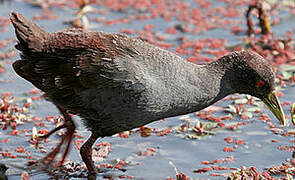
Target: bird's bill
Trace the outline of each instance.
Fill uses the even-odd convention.
[[[274,90],[273,92],[269,93],[266,98],[265,98],[262,100],[271,111],[281,123],[284,127],[286,125],[286,121],[285,119],[284,112],[281,105],[279,100]]]

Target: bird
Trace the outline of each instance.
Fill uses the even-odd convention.
[[[80,155],[88,170],[88,178],[95,177],[96,173],[92,159],[92,146],[97,139],[142,126],[160,119],[191,113],[204,109],[225,97],[234,93],[247,94],[261,99],[283,126],[286,123],[284,113],[275,90],[274,73],[270,64],[261,56],[255,52],[248,50],[244,50],[232,52],[212,62],[202,65],[194,64],[167,50],[162,49],[139,38],[126,36],[121,34],[92,31],[71,28],[52,33],[48,33],[42,28],[18,13],[12,12],[10,16],[18,42],[15,47],[21,53],[21,59],[14,62],[13,67],[16,73],[44,92],[45,98],[56,105],[64,119],[64,124],[54,129],[42,138],[47,138],[53,133],[66,127],[66,132],[58,146],[43,159],[44,163],[50,164],[58,153],[63,153],[61,164],[63,163],[68,152],[75,128],[75,124],[68,113],[79,115],[82,121],[91,134],[87,141],[81,146]],[[61,148],[64,143],[67,148]]]
[[[7,176],[5,174],[8,168],[8,167],[5,166],[7,165],[0,163],[0,180],[8,180]]]

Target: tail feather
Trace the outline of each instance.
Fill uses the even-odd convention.
[[[32,83],[34,85],[42,90],[43,89],[39,87],[42,87],[42,78],[40,78],[40,75],[39,75],[35,72],[31,61],[19,60],[18,60],[14,62],[13,65],[14,70],[18,75]]]
[[[31,21],[26,19],[22,15],[18,13],[12,12],[10,16],[10,19],[15,29],[16,36],[19,41],[19,42],[16,46],[16,48],[22,51],[31,50],[31,51],[40,52],[42,51],[44,42],[46,39],[48,35],[48,33],[43,29],[42,28]]]

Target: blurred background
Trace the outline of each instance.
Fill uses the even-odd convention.
[[[295,138],[294,123],[295,63],[294,37],[295,23],[295,0],[290,0],[124,0],[0,0],[0,156],[0,162],[9,168],[5,173],[0,171],[0,177],[6,176],[10,179],[84,179],[87,173],[78,150],[90,134],[75,115],[75,121],[78,127],[70,153],[63,167],[42,169],[29,167],[26,165],[43,157],[60,141],[63,131],[54,134],[46,141],[37,142],[37,137],[62,124],[57,108],[43,98],[42,93],[14,73],[11,64],[20,57],[14,46],[16,42],[14,32],[9,20],[9,14],[13,11],[21,13],[51,33],[67,28],[82,28],[87,30],[119,33],[143,39],[150,43],[173,52],[193,63],[202,64],[213,61],[232,51],[250,49],[257,52],[270,62],[276,73],[277,90],[288,122],[288,126],[282,127],[268,109],[258,99],[244,95],[232,95],[204,110],[188,115],[161,120],[140,128],[98,140],[93,148],[94,160],[99,171],[97,179],[220,179],[263,178],[292,179],[295,172],[295,161],[293,156]]]

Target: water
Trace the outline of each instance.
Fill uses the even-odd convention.
[[[292,158],[292,152],[286,152],[277,148],[284,145],[293,146],[291,141],[295,139],[291,136],[284,137],[273,133],[269,130],[267,123],[260,122],[256,117],[249,120],[241,120],[238,116],[234,116],[233,123],[242,122],[248,122],[247,126],[241,126],[237,131],[223,130],[218,130],[215,135],[203,137],[201,140],[187,139],[185,133],[178,133],[175,131],[165,136],[160,136],[152,135],[145,138],[141,137],[139,133],[135,133],[128,138],[121,138],[117,136],[103,138],[96,142],[105,141],[111,143],[112,149],[107,158],[96,164],[105,163],[112,163],[114,160],[119,159],[130,161],[129,165],[125,167],[128,170],[124,172],[114,168],[99,174],[97,179],[102,179],[106,175],[113,176],[128,175],[133,176],[137,179],[164,179],[168,177],[175,177],[176,173],[173,166],[169,162],[173,163],[179,171],[193,178],[216,179],[221,179],[225,177],[214,177],[209,174],[214,173],[224,173],[233,171],[213,171],[201,174],[194,173],[193,171],[207,166],[202,164],[202,161],[211,161],[232,156],[234,157],[234,161],[230,163],[220,163],[216,165],[222,166],[238,168],[242,166],[255,166],[261,171],[265,168],[275,165],[279,165],[288,158]],[[153,19],[142,21],[135,20],[128,24],[121,23],[112,26],[108,26],[100,23],[90,22],[93,26],[92,30],[100,30],[108,32],[119,32],[124,28],[142,30],[146,24],[153,24],[155,33],[164,34],[170,43],[177,44],[179,36],[184,36],[189,39],[208,38],[206,37],[218,38],[224,38],[228,41],[227,45],[233,45],[242,42],[241,38],[245,35],[233,36],[229,31],[222,29],[216,29],[208,31],[198,35],[178,33],[177,35],[170,35],[165,32],[166,28],[179,22],[175,19],[169,22],[165,22],[161,17]],[[7,164],[10,168],[7,172],[8,178],[12,180],[21,178],[19,177],[23,170],[15,166],[24,167],[28,159],[20,156],[26,154],[14,153],[14,149],[21,146],[34,155],[40,158],[46,155],[35,149],[29,143],[30,137],[25,136],[25,132],[17,136],[8,135],[11,129],[6,130],[0,130],[0,140],[8,138],[10,141],[7,143],[0,143],[0,150],[7,149],[15,154],[20,155],[15,159],[0,157],[0,162]],[[0,74],[0,78],[4,79],[4,82],[0,83],[0,93],[7,92],[11,92],[13,96],[21,98],[27,96],[27,93],[35,87],[15,74],[8,60],[0,61],[7,68],[5,73]],[[20,1],[11,1],[0,5],[1,7],[0,16],[8,17],[10,12],[14,11],[22,13],[26,18],[32,18],[34,14],[41,12],[41,9],[30,5]],[[53,12],[60,17],[56,20],[46,20],[36,22],[51,32],[57,31],[69,27],[62,22],[74,18],[72,9],[66,9],[52,8]],[[40,117],[55,115],[59,114],[55,106],[43,99],[39,101],[34,101],[33,108],[30,113],[35,116]],[[279,36],[283,35],[287,31],[295,26],[294,16],[287,13],[282,13],[283,21],[278,25],[273,27],[273,32]],[[169,127],[177,127],[184,122],[179,116],[162,121],[158,121],[147,125],[147,127],[161,129]],[[223,152],[223,147],[234,147],[224,141],[225,137],[234,137],[237,139],[245,141],[245,145],[241,145],[233,152]],[[295,86],[291,86],[282,90],[285,94],[280,101],[294,101]],[[39,170],[30,171],[30,179],[47,179],[52,177],[45,172]],[[89,136],[89,132],[85,128],[76,116],[75,121],[78,126],[78,134],[83,136],[83,141]],[[127,17],[128,13],[122,12],[111,11],[107,14],[101,16],[112,19],[123,17]],[[81,159],[78,151],[72,146],[68,159],[76,162],[81,163]],[[44,144],[49,151],[61,138],[57,135],[52,135],[48,144]],[[1,33],[0,40],[15,37],[13,29],[10,25],[7,32]],[[139,156],[138,152],[144,151],[148,148],[155,148],[156,152],[153,156]],[[31,121],[17,127],[18,130],[26,129],[30,130],[35,126]],[[273,119],[272,122],[279,126],[273,115],[264,107],[262,111],[266,113]],[[221,101],[214,105],[224,107],[233,101]],[[47,130],[54,128],[54,125],[44,120]],[[9,46],[1,50],[5,52],[13,48],[12,43]],[[285,131],[294,129],[292,125],[282,128]],[[285,114],[289,115],[289,106],[284,106]],[[228,114],[221,111],[214,114],[217,116]],[[188,116],[193,119],[200,119],[192,114]],[[246,24],[239,24],[240,27],[246,29]],[[90,13],[89,16],[98,16],[94,13]],[[273,140],[278,140],[278,143],[270,142]],[[223,4],[219,1],[215,6]],[[13,57],[12,62],[19,57]],[[175,46],[169,50],[174,50]],[[237,19],[243,19],[243,16]],[[6,82],[8,80],[12,82]]]

